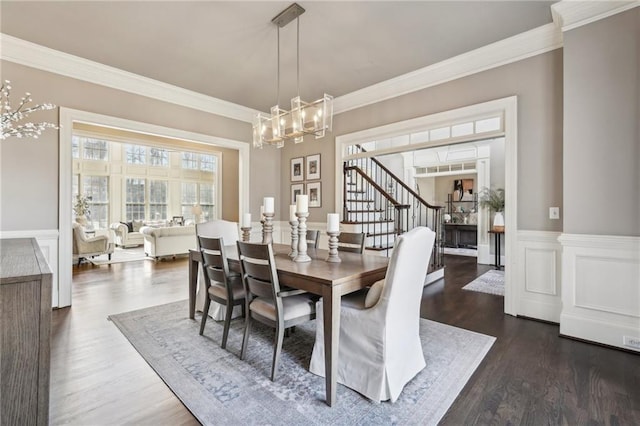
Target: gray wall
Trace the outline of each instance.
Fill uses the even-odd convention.
[[[640,131],[638,126],[640,114],[640,7],[585,26],[564,33],[564,114],[565,118],[564,139],[564,192],[565,196],[564,233],[640,236]]]
[[[14,103],[27,91],[31,92],[36,102],[50,102],[60,106],[231,139],[249,143],[252,133],[250,124],[97,85],[7,62],[1,61],[1,78],[11,80]],[[52,229],[58,229],[58,132],[49,129],[39,140],[7,139],[0,144],[0,227],[1,231]],[[280,154],[275,151],[251,149],[251,178],[251,210],[258,216],[262,193],[277,193],[279,189],[279,174]],[[238,220],[238,158],[228,154],[224,164],[223,217],[229,220]],[[54,110],[34,114],[32,118],[57,123],[58,113]]]
[[[334,206],[334,175],[335,137],[361,130],[514,95],[518,95],[518,229],[550,231],[562,231],[562,222],[548,220],[548,206],[562,206],[563,193],[562,189],[562,69],[563,65],[562,48],[550,52],[433,87],[364,107],[335,116],[333,132],[324,138],[296,145],[288,143],[282,151],[283,162],[287,164],[291,157],[322,153],[323,208],[311,210],[310,220],[324,220],[321,215],[333,210],[340,211],[340,206]],[[283,178],[283,188],[289,185],[288,179]]]

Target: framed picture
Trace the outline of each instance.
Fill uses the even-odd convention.
[[[309,197],[309,207],[321,207],[321,182],[315,182],[313,183],[307,183],[307,193]]]
[[[291,204],[296,204],[296,199],[297,195],[305,193],[304,192],[304,184],[300,183],[301,184],[295,184],[291,185]]]
[[[315,180],[320,179],[321,175],[320,174],[320,153],[315,155],[307,156],[306,159],[306,169],[307,173],[306,178],[308,180]]]
[[[298,158],[291,158],[291,182],[304,181],[304,165],[303,156]]]

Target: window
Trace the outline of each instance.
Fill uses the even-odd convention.
[[[202,216],[201,220],[206,221],[215,219],[214,212],[215,201],[214,192],[214,188],[213,184],[203,183],[199,183],[199,193],[200,197],[199,199],[199,203],[202,209]]]
[[[146,180],[142,178],[126,178],[126,217],[127,221],[136,220],[141,220],[145,218],[145,186]]]
[[[200,157],[200,170],[204,171],[215,172],[216,168],[216,157],[213,155],[201,154]]]
[[[80,138],[76,136],[72,136],[72,158],[77,159],[81,158],[80,157]]]
[[[193,220],[194,216],[192,211],[192,207],[197,203],[198,188],[198,184],[194,182],[183,182],[182,185],[181,211],[181,215],[185,218],[185,220],[189,219]]]
[[[167,190],[168,186],[166,181],[149,180],[149,218],[153,220],[165,219],[167,216],[168,205]]]
[[[154,166],[162,166],[166,167],[169,163],[167,151],[165,149],[155,148],[150,148],[150,164]]]
[[[109,200],[108,176],[83,176],[82,181],[82,193],[88,197],[90,214],[87,218],[90,224],[95,228],[108,228]]]
[[[95,160],[99,160],[104,161],[108,160],[108,148],[107,141],[103,140],[96,139],[90,138],[79,138],[82,143],[83,159]]]
[[[192,169],[197,170],[198,168],[198,154],[194,153],[184,152],[182,155],[182,168],[185,169]]]
[[[146,164],[146,147],[137,145],[125,145],[126,159],[127,164],[142,164],[140,165]]]

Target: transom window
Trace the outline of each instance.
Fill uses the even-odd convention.
[[[145,146],[135,145],[125,145],[126,159],[127,164],[139,164],[141,165],[146,164],[146,153],[147,149]]]
[[[80,138],[82,145],[83,158],[90,160],[97,160],[104,161],[108,160],[108,146],[107,141],[98,139],[88,138]]]

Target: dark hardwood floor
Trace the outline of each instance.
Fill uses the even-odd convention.
[[[491,267],[475,264],[475,258],[446,255],[445,279],[426,287],[423,294],[422,317],[497,337],[497,341],[441,422],[447,425],[496,424],[569,424],[640,425],[640,355],[625,352],[558,337],[558,326],[504,315],[502,297],[461,290],[463,286]],[[199,424],[108,319],[107,315],[185,299],[187,295],[187,259],[157,262],[144,261],[98,266],[87,264],[73,270],[73,307],[53,311],[50,424],[98,425],[127,424],[182,425]]]

